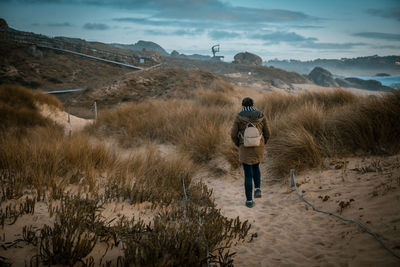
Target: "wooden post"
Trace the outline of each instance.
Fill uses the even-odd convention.
[[[184,173],[182,170],[181,174],[181,178],[183,186],[185,199],[188,200],[188,197],[186,191],[184,180]]]
[[[70,112],[69,107],[67,111],[68,113],[68,123],[70,123]]]
[[[294,185],[294,169],[290,169],[289,185],[289,187],[293,187]]]
[[[116,147],[115,143],[112,143],[112,149],[113,155],[116,155]]]
[[[97,104],[95,100],[94,102],[94,112],[95,120],[97,120]]]

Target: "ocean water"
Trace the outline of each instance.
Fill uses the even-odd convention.
[[[351,76],[354,77],[359,78],[365,80],[376,80],[382,83],[382,85],[388,86],[393,88],[400,89],[400,75],[395,75],[393,76],[383,76],[385,77],[377,76]]]

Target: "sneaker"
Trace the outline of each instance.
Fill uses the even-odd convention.
[[[252,208],[254,205],[254,201],[250,200],[252,201],[246,201],[246,205],[248,208]]]
[[[254,197],[257,198],[261,198],[261,191],[258,187],[256,190],[255,188]]]

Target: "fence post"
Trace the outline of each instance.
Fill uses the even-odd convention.
[[[94,102],[94,112],[95,120],[97,120],[97,104],[95,100]]]
[[[289,185],[289,187],[293,187],[294,185],[294,169],[290,169]]]
[[[187,201],[188,199],[188,198],[185,185],[184,178],[184,173],[182,170],[181,174],[181,178],[183,186],[184,192],[184,194]]]
[[[69,108],[67,109],[68,115],[68,123],[70,123],[70,109]]]

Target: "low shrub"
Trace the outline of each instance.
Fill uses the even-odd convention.
[[[59,206],[55,211],[55,221],[53,226],[44,225],[40,232],[39,256],[44,264],[48,265],[57,264],[69,265],[71,266],[79,262],[84,263],[83,259],[91,252],[98,241],[99,237],[97,233],[101,228],[102,224],[100,216],[97,212],[100,208],[96,200],[82,199],[78,196],[73,198],[67,195],[62,198]]]

